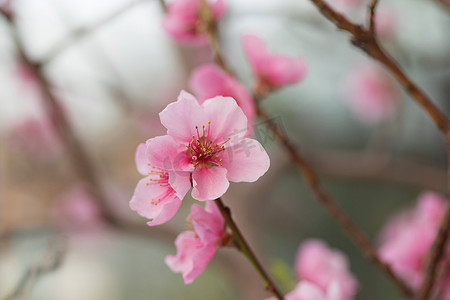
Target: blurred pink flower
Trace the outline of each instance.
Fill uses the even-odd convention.
[[[54,157],[61,149],[61,144],[56,131],[52,123],[46,118],[40,118],[30,117],[16,125],[8,132],[7,141],[10,146],[20,152],[22,152],[31,157],[39,159],[48,159]]]
[[[347,95],[349,107],[356,117],[363,122],[370,124],[378,122],[390,116],[396,109],[397,102],[399,101],[397,91],[391,79],[386,72],[376,65],[372,63],[368,63],[368,64],[361,66],[353,72],[350,75],[348,80]]]
[[[229,241],[229,237],[225,231],[225,222],[221,214],[216,205],[213,201],[207,201],[205,208],[195,204],[192,206],[189,218],[192,221],[193,231],[185,231],[178,236],[175,242],[177,252],[177,256],[167,256],[165,260],[166,264],[171,268],[173,272],[182,273],[185,284],[190,284],[204,271],[208,263],[212,259],[218,248]]]
[[[275,88],[279,88],[285,85],[297,83],[305,77],[307,71],[305,61],[299,57],[293,58],[283,55],[274,55],[269,52],[263,40],[254,35],[247,34],[243,36],[242,40],[244,51],[253,71],[254,75],[257,79],[256,90],[259,93],[263,93]]]
[[[326,295],[327,299],[340,300],[344,300],[353,299],[357,288],[357,282],[353,275],[349,272],[347,259],[342,253],[328,248],[326,244],[319,240],[312,239],[307,241],[302,244],[298,251],[295,264],[296,272],[299,280],[312,283],[318,287]]]
[[[200,45],[207,41],[204,30],[206,25],[201,19],[201,0],[176,0],[169,4],[168,5],[168,10],[162,24],[167,33],[178,42],[189,43]],[[216,21],[223,17],[226,9],[223,0],[218,0],[216,1],[207,1],[209,9],[212,15],[212,18]]]
[[[312,283],[311,283],[307,281],[302,281],[297,284],[297,285],[294,290],[287,294],[284,298],[286,300],[333,300],[333,298],[328,298],[321,289]],[[276,298],[272,297],[267,299],[265,300],[276,300]]]
[[[55,219],[62,225],[71,229],[88,228],[91,230],[101,225],[101,213],[99,208],[86,186],[82,184],[75,184],[58,197],[55,208],[54,215]]]
[[[202,103],[207,99],[217,96],[232,97],[243,111],[247,118],[248,122],[247,126],[250,131],[252,128],[256,113],[255,103],[252,97],[244,86],[232,76],[226,73],[213,64],[206,64],[195,69],[192,74],[190,80],[190,86],[198,98],[199,102]]]
[[[215,199],[223,195],[229,187],[229,181],[238,182],[254,182],[268,170],[270,163],[269,157],[258,141],[245,137],[247,130],[247,118],[233,98],[220,96],[206,100],[201,105],[192,94],[181,91],[177,101],[168,105],[160,114],[161,122],[167,129],[167,135],[153,138],[147,141],[147,153],[149,161],[153,166],[167,170],[170,182],[174,190],[178,191],[177,177],[185,177],[184,181],[190,178],[184,175],[187,171],[191,174],[193,188],[192,195],[195,199],[202,201]],[[185,190],[179,194],[184,195]]]
[[[383,260],[391,265],[395,272],[400,276],[413,288],[418,288],[423,280],[423,273],[426,266],[426,260],[428,252],[436,236],[441,219],[445,210],[446,202],[443,198],[436,194],[428,192],[419,196],[418,203],[415,209],[405,212],[393,217],[385,226],[381,234],[381,244],[379,250],[380,255]],[[441,282],[440,287],[444,289],[442,293],[450,295],[450,285],[445,285]],[[446,250],[446,256],[445,260],[448,260],[450,253],[450,244]],[[446,276],[446,280],[450,280],[450,270]],[[450,298],[443,298],[447,300]]]
[[[35,73],[33,71],[24,61],[18,61],[15,70],[15,75],[25,84],[35,83],[36,79]]]
[[[376,31],[377,35],[382,38],[389,38],[393,36],[394,35],[397,28],[396,16],[392,9],[384,6],[380,6],[376,11],[376,20],[375,18]]]
[[[137,212],[142,216],[152,220],[147,223],[150,226],[159,225],[168,221],[174,216],[181,204],[183,198],[191,186],[188,176],[172,176],[178,180],[171,183],[177,185],[178,194],[173,188],[169,180],[169,172],[151,165],[148,159],[146,144],[140,144],[137,149],[135,158],[138,171],[147,177],[140,180],[136,187],[134,194],[129,204],[131,209]]]

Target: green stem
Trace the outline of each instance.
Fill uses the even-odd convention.
[[[277,299],[282,300],[284,299],[284,297],[263,267],[248,244],[238,227],[232,218],[230,208],[226,207],[219,197],[215,202],[225,220],[226,223],[231,230],[233,238],[237,245],[239,250],[247,257],[263,280],[266,286],[266,289],[274,295]]]

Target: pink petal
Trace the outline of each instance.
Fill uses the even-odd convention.
[[[324,294],[320,289],[320,288],[315,285],[311,283],[306,281],[301,281],[292,292],[287,295],[286,300],[326,300],[326,298]]]
[[[305,61],[301,58],[289,58],[291,57],[276,55],[278,56],[270,56],[267,60],[265,68],[265,77],[269,84],[274,87],[280,87],[284,85],[296,83],[303,79],[306,75],[306,65]]]
[[[247,34],[242,37],[242,42],[245,54],[250,63],[253,70],[256,74],[260,74],[264,67],[264,61],[268,54],[268,52],[264,41],[255,35]]]
[[[189,84],[191,88],[197,96],[200,103],[203,103],[205,99],[211,98],[217,96],[230,96],[224,94],[226,88],[226,84],[227,78],[226,74],[222,71],[215,65],[210,63],[199,67],[195,69],[191,75]]]
[[[182,91],[179,96],[177,101],[168,105],[159,115],[163,126],[167,128],[169,136],[173,137],[177,142],[185,144],[189,143],[194,135],[196,137],[196,131],[195,126],[199,126],[206,125],[208,120],[205,119],[205,115],[203,109],[197,101],[194,96],[184,91]]]
[[[334,295],[337,295],[337,288],[343,297],[343,299],[351,299],[356,292],[357,286],[357,281],[349,271],[348,268],[348,262],[345,256],[340,252],[329,249],[326,244],[319,240],[312,239],[304,242],[298,251],[296,259],[295,266],[298,278],[313,283],[319,287],[324,291],[326,291],[332,288],[330,292]],[[334,287],[331,286],[333,282],[337,282],[338,287]]]
[[[206,100],[202,105],[205,111],[206,120],[211,122],[210,126],[211,130],[209,133],[209,139],[214,143],[223,143],[230,137],[237,134],[245,135],[247,132],[247,119],[241,108],[237,104],[233,98],[219,96]]]
[[[177,250],[177,256],[167,256],[165,259],[166,264],[176,273],[182,273],[185,284],[190,284],[203,272],[217,250],[217,246],[213,245],[204,245],[200,240],[196,233],[191,231],[187,231],[180,234],[176,239],[175,243]]]
[[[147,176],[148,174],[152,169],[152,168],[149,164],[149,162],[147,154],[147,148],[145,144],[141,143],[138,147],[136,151],[135,158],[136,165],[138,170],[140,174]]]
[[[177,0],[168,4],[168,14],[178,16],[176,17],[183,18],[189,18],[187,17],[195,18],[199,15],[198,14],[200,6],[200,0]]]
[[[416,218],[424,221],[425,222],[429,222],[429,224],[436,224],[437,227],[441,220],[445,210],[445,204],[446,200],[438,194],[431,192],[424,192],[419,196],[418,201],[417,207],[415,211]]]
[[[216,199],[220,197],[225,193],[229,186],[229,183],[226,176],[227,170],[221,167],[201,167],[194,170],[192,178],[193,178],[193,186],[192,197],[197,200],[201,201],[212,200]]]
[[[193,226],[195,231],[199,236],[201,240],[204,244],[210,244],[208,243],[216,244],[221,237],[223,233],[224,225],[224,220],[221,214],[219,215],[212,213],[208,212],[202,207],[200,205],[194,204],[191,209],[189,217],[192,221]],[[207,201],[206,203],[211,205],[215,205],[213,201]]]
[[[190,172],[176,171],[168,171],[169,177],[169,183],[175,191],[176,195],[182,200],[191,187],[190,175],[191,173]]]
[[[173,272],[180,273],[186,273],[190,272],[193,268],[193,257],[198,248],[202,247],[203,245],[198,237],[195,232],[189,231],[185,231],[178,235],[175,241],[175,243],[177,250],[177,256],[166,256],[165,260],[166,264],[170,267]]]
[[[189,161],[189,159],[185,153],[185,147],[177,142],[169,135],[159,136],[148,140],[146,143],[148,160],[151,165],[165,170],[172,171],[189,171],[193,168]]]
[[[253,122],[256,114],[256,110],[254,100],[243,85],[238,81],[228,74],[221,70],[215,64],[206,64],[194,70],[190,79],[190,87],[198,97],[201,104],[207,99],[217,96],[231,97],[235,99],[240,108],[242,109],[248,120],[247,128],[252,128]]]
[[[208,4],[210,9],[214,16],[214,19],[217,20],[221,19],[225,14],[226,12],[226,8],[225,4],[223,0],[217,0],[215,1],[209,1]]]
[[[256,140],[248,138],[243,138],[237,144],[232,147],[226,148],[221,157],[223,159],[222,163],[224,168],[227,169],[227,179],[234,182],[239,182],[243,181],[248,182],[253,182],[266,173],[270,165],[270,160],[266,152],[260,143]]]
[[[131,209],[138,212],[142,216],[152,220],[153,221],[146,223],[151,226],[158,225],[166,222],[174,216],[181,204],[181,200],[175,196],[174,192],[170,187],[149,183],[150,176],[140,180],[137,185],[133,196],[129,204]]]
[[[284,298],[286,300],[330,300],[332,299],[328,299],[320,288],[309,282],[305,281],[300,281],[302,282],[298,283],[294,290],[287,294]],[[276,300],[276,298],[272,297],[267,299],[265,300]]]
[[[195,253],[192,259],[193,261],[193,267],[190,272],[183,273],[183,277],[185,284],[189,284],[193,282],[206,268],[208,264],[215,254],[217,250],[217,246],[213,245],[207,245],[200,248]]]

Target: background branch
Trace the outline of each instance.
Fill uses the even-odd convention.
[[[52,86],[45,74],[40,63],[35,63],[27,54],[21,40],[16,26],[14,20],[14,15],[0,9],[0,13],[8,22],[16,49],[18,55],[20,59],[31,71],[36,79],[40,91],[42,95],[44,109],[52,123],[67,153],[73,169],[76,174],[86,185],[93,198],[100,207],[101,217],[108,225],[120,231],[132,232],[139,235],[163,238],[167,240],[172,238],[177,235],[168,229],[160,228],[150,231],[146,225],[127,220],[119,216],[114,212],[102,187],[101,182],[96,173],[91,159],[76,135],[68,119],[64,110],[59,101],[54,95],[52,91]]]
[[[330,197],[323,190],[316,175],[311,166],[290,142],[272,120],[261,108],[257,107],[258,115],[262,120],[269,122],[271,130],[274,132],[290,155],[292,160],[296,163],[313,193],[322,205],[323,204],[330,214],[342,227],[362,250],[369,259],[392,280],[404,295],[408,297],[412,296],[412,293],[408,286],[392,271],[391,267],[383,262],[379,257],[376,251],[366,237],[340,209]],[[221,51],[214,26],[206,26],[206,33],[210,42],[210,46],[214,54],[216,62],[222,67],[224,71],[228,72],[233,75],[229,70],[230,69],[226,64]],[[345,26],[354,26],[342,17],[348,24]],[[255,99],[256,106],[260,103],[259,99]]]
[[[45,65],[49,63],[65,50],[79,40],[87,36],[103,26],[118,18],[120,16],[127,12],[136,5],[144,1],[145,0],[133,0],[122,7],[118,9],[110,15],[88,27],[83,27],[76,29],[72,32],[67,35],[42,58],[37,64],[40,65]]]

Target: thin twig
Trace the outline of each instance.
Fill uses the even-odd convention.
[[[51,241],[48,245],[46,250],[42,258],[38,261],[30,266],[19,282],[15,289],[7,296],[2,300],[7,300],[26,299],[34,283],[43,275],[53,271],[57,269],[61,264],[64,257],[65,251],[65,245],[63,241]]]
[[[374,59],[378,61],[386,67],[397,79],[404,88],[429,116],[440,130],[443,134],[447,142],[447,150],[449,153],[449,167],[450,165],[450,124],[447,117],[431,100],[405,73],[399,66],[397,62],[386,53],[376,39],[373,32],[351,22],[342,15],[338,13],[322,0],[311,0],[321,13],[339,28],[348,32],[352,35],[352,44],[359,48]],[[445,213],[442,221],[439,227],[438,233],[428,256],[428,263],[426,272],[421,286],[416,296],[415,300],[426,300],[432,290],[437,269],[437,265],[443,254],[450,230],[450,204]],[[448,181],[450,181],[450,167],[449,170],[449,177]],[[450,182],[448,182],[448,187],[450,190]]]
[[[281,142],[303,174],[308,185],[318,200],[328,211],[334,219],[338,222],[354,241],[362,250],[368,259],[369,259],[395,283],[405,296],[411,296],[412,294],[410,290],[404,282],[399,278],[395,274],[389,265],[384,263],[380,258],[375,250],[367,238],[343,212],[323,189],[315,172],[311,166],[291,143],[279,128],[265,112],[259,108],[258,113],[259,117],[270,124],[270,128],[276,135]]]
[[[239,227],[238,227],[232,218],[230,208],[226,207],[219,197],[215,202],[225,220],[226,223],[232,232],[232,236],[238,247],[241,252],[247,257],[263,280],[266,286],[266,289],[274,295],[278,299],[283,300],[284,298],[282,294],[277,287],[270,277],[267,272],[257,258],[253,251],[240,231]]]
[[[441,193],[445,193],[447,189],[447,178],[445,169],[409,158],[394,157],[372,153],[362,153],[339,151],[334,150],[330,151],[311,149],[305,149],[304,155],[318,173],[326,175],[361,180],[367,179],[406,185],[416,188],[436,191]]]
[[[159,0],[160,6],[164,13],[167,13],[168,9],[166,4],[165,1],[166,0]]]
[[[53,60],[66,49],[72,45],[77,41],[89,35],[104,25],[109,23],[125,13],[135,6],[137,4],[145,0],[133,0],[115,11],[110,15],[88,27],[83,27],[76,29],[64,37],[64,39],[51,49],[38,63],[40,65],[45,65],[49,63]]]
[[[379,0],[372,0],[371,4],[369,6],[369,31],[374,37],[376,34],[376,16],[375,11],[377,6],[379,2]]]
[[[450,12],[450,0],[432,0],[435,2],[439,4]]]
[[[450,232],[450,202],[447,200],[447,207],[437,233],[436,237],[430,250],[427,257],[427,266],[425,275],[422,283],[414,299],[417,300],[426,300],[433,289],[436,279],[438,271],[438,265],[441,259],[445,252],[446,245],[449,238]],[[448,169],[448,176],[449,180],[450,180],[450,166]],[[448,143],[447,147],[450,149],[450,139],[446,142]],[[448,160],[450,165],[450,150],[448,154]],[[450,183],[449,181],[448,187],[450,190]]]
[[[332,9],[324,0],[310,0],[319,10],[325,17],[335,24],[338,28],[346,31],[352,35],[351,41],[353,45],[359,48],[374,59],[378,61],[386,67],[397,79],[404,88],[427,113],[441,131],[446,135],[450,132],[450,124],[447,117],[441,110],[437,108],[427,95],[409,78],[399,66],[396,61],[392,58],[384,51],[370,31],[361,26],[351,22],[341,14]]]
[[[39,63],[35,63],[26,53],[22,42],[19,38],[13,15],[6,13],[0,9],[0,15],[3,15],[8,22],[19,57],[33,73],[43,96],[42,98],[44,107],[48,116],[56,130],[58,136],[65,148],[73,168],[82,181],[85,182],[91,194],[100,208],[102,220],[115,229],[135,233],[140,235],[155,236],[147,230],[147,226],[128,221],[115,214],[104,192],[99,179],[94,169],[91,159],[76,135],[59,101],[55,97],[52,91],[52,87]],[[158,230],[150,231],[155,233],[159,236],[164,236],[166,232],[162,229]],[[167,232],[172,236],[171,232]]]
[[[449,238],[450,218],[450,206],[447,202],[447,208],[444,215],[442,224],[439,229],[437,236],[429,253],[428,259],[429,263],[428,262],[427,268],[424,279],[421,286],[414,299],[417,300],[423,300],[427,299],[433,288],[437,275],[438,265],[441,258],[445,252],[445,246]]]

